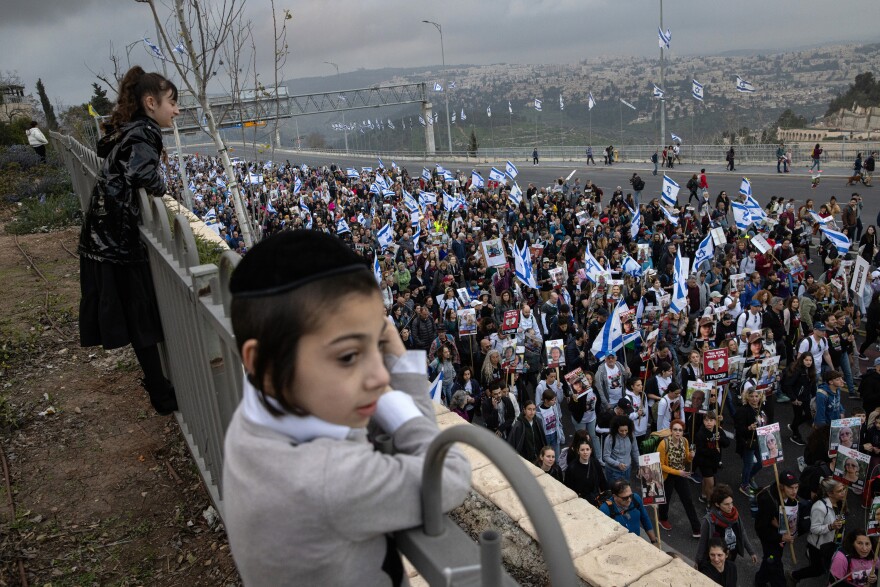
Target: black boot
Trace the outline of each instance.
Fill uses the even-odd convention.
[[[142,383],[149,395],[152,406],[160,416],[167,416],[178,410],[178,406],[174,387],[168,380],[164,379],[156,384],[150,384],[145,381]]]

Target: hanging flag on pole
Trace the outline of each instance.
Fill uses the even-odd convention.
[[[533,289],[538,289],[538,285],[535,278],[531,260],[529,247],[524,245],[521,250],[515,242],[513,248],[514,265],[515,267],[514,272],[515,276],[526,286]]]
[[[660,88],[655,84],[653,84],[653,95],[655,98],[664,99],[664,97],[665,91]]]
[[[514,205],[518,208],[522,201],[522,197],[523,193],[521,189],[515,181],[510,189],[509,194],[509,198]]]
[[[671,298],[669,309],[675,313],[681,312],[687,307],[688,299],[688,293],[687,280],[689,273],[689,259],[682,257],[681,251],[681,247],[678,247],[674,267],[674,275],[672,299]]]
[[[492,167],[489,174],[489,181],[505,182],[506,178],[505,173],[493,167]]]
[[[437,377],[431,384],[429,390],[429,394],[434,403],[441,404],[442,397],[443,377],[443,371],[441,368]]]
[[[830,229],[823,226],[819,228],[825,236],[835,245],[840,255],[847,255],[851,246],[851,242],[847,236],[841,232]]]
[[[443,89],[441,85],[437,82],[435,82],[433,90],[440,93]]]
[[[542,110],[542,102],[540,99],[536,98],[534,100],[534,107],[536,111],[541,112]]]
[[[748,197],[752,195],[752,190],[750,182],[747,178],[743,177],[741,181],[741,185],[739,189],[739,193]]]
[[[630,256],[627,256],[624,261],[622,268],[625,273],[634,277],[641,277],[643,273],[642,269],[638,262]]]
[[[698,82],[694,79],[692,79],[692,94],[695,99],[702,102],[704,99],[704,90],[703,85]]]
[[[659,47],[669,49],[671,41],[671,33],[668,28],[664,34],[662,29],[658,27],[658,38]]]
[[[512,106],[510,101],[508,101],[508,109],[510,114],[512,114]]]
[[[672,207],[677,206],[677,196],[681,186],[671,178],[664,174],[663,180],[662,197],[663,202]]]
[[[479,188],[485,188],[485,182],[482,176],[475,170],[473,170],[471,179],[472,183],[472,187]]]
[[[596,102],[591,92],[590,92],[588,96],[588,110],[591,110],[596,104]]]
[[[386,223],[384,227],[377,232],[377,240],[383,250],[390,245],[393,241],[393,237],[391,225],[390,223]]]
[[[630,233],[631,233],[631,239],[635,239],[637,236],[640,229],[641,219],[641,214],[640,210],[636,210],[632,217]]]
[[[487,106],[486,113],[487,111],[487,117],[491,118],[492,114],[491,113],[491,106]]]
[[[336,225],[337,231],[337,236],[348,232],[350,233],[350,229],[345,219],[343,218],[338,221]]]
[[[731,208],[733,212],[735,222],[738,229],[744,231],[753,223],[749,209],[743,204],[736,202],[731,202]]]
[[[421,250],[419,241],[421,236],[421,229],[420,225],[417,220],[415,224],[415,230],[413,236],[414,250],[414,254],[421,255]]]
[[[608,275],[608,271],[601,266],[590,250],[588,245],[585,251],[584,266],[585,274],[588,279],[594,283],[598,283],[599,276]]]
[[[508,160],[506,163],[506,172],[508,176],[512,179],[516,178],[518,174],[518,170],[512,162]]]
[[[679,221],[679,217],[673,214],[664,206],[660,206],[660,208],[663,212],[667,220],[674,226],[678,226]]]
[[[599,335],[592,344],[591,351],[597,359],[602,360],[605,356],[613,354],[623,347],[624,342],[622,326],[620,318],[621,305],[626,303],[622,299],[614,308],[611,316],[608,318]]]
[[[755,87],[750,83],[737,75],[736,78],[736,90],[740,92],[747,93],[751,93],[755,92]]]
[[[564,103],[562,94],[560,94],[559,97],[559,102],[561,112],[563,109],[564,111]]]
[[[714,256],[715,245],[709,233],[700,244],[695,254],[694,261],[694,269],[697,269],[704,261],[711,260]]]
[[[381,287],[382,282],[383,278],[380,264],[378,260],[377,254],[374,252],[373,270],[374,276],[376,280],[378,285]]]
[[[671,138],[674,142],[681,143],[683,142],[680,136],[676,135],[675,133],[671,133]]]
[[[620,102],[624,105],[634,110],[637,110],[636,106],[633,105],[625,100],[621,98],[620,97]]]

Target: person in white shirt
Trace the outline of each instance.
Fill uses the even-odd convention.
[[[830,369],[834,369],[833,364],[828,349],[828,342],[826,338],[826,329],[824,324],[816,321],[813,325],[813,332],[802,340],[798,348],[798,355],[809,352],[813,357],[813,363],[816,370],[817,377],[821,376],[821,370],[823,361]]]
[[[636,378],[631,379],[629,386],[630,388],[626,390],[626,397],[632,403],[633,411],[629,416],[633,422],[634,428],[634,434],[638,442],[648,435],[649,414],[647,402],[647,397],[644,392],[642,379]]]
[[[46,146],[49,142],[38,127],[38,123],[36,121],[32,121],[29,128],[26,132],[29,144],[34,150],[39,157],[42,163],[46,163]]]
[[[658,405],[657,424],[657,430],[663,430],[668,429],[672,420],[677,419],[685,421],[684,401],[681,395],[681,389],[677,382],[673,382],[668,386],[666,394],[660,401]]]
[[[735,321],[743,311],[740,301],[739,292],[732,288],[722,302],[731,316]]]
[[[744,328],[748,328],[754,332],[762,329],[763,318],[761,301],[756,300],[752,300],[748,311],[741,314],[737,320],[737,334],[741,333]]]
[[[535,393],[536,398],[541,398],[544,391],[548,389],[553,390],[558,402],[562,402],[564,395],[563,387],[561,383],[557,378],[556,369],[547,369],[546,372],[545,378],[539,382],[536,388]]]

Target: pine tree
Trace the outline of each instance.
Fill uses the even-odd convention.
[[[469,141],[468,151],[470,155],[475,156],[478,150],[479,146],[475,132],[472,128],[472,130]]]
[[[89,102],[95,110],[98,113],[105,116],[110,114],[115,104],[107,98],[107,91],[102,88],[98,83],[92,83],[93,90],[93,94],[91,97]]]
[[[40,78],[37,80],[36,86],[43,110],[46,117],[47,125],[50,130],[58,130],[58,123],[52,106],[46,93],[45,88]]]

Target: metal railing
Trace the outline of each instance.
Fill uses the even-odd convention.
[[[179,408],[176,418],[212,501],[223,516],[223,444],[225,431],[242,396],[243,372],[229,316],[230,305],[229,278],[241,257],[230,250],[222,255],[220,265],[200,264],[194,235],[186,217],[177,213],[171,222],[164,201],[139,190],[142,212],[141,239],[147,249],[165,337],[163,357],[168,374],[175,387]],[[549,572],[554,585],[576,585],[578,581],[561,527],[539,485],[507,444],[485,430],[461,425],[441,433],[428,448],[423,476],[422,498],[425,526],[396,533],[403,553],[432,584],[459,585],[511,585],[516,583],[501,570],[500,535],[492,531],[483,532],[480,548],[439,509],[442,465],[449,448],[456,442],[470,444],[488,456],[509,481],[530,514],[541,539]],[[85,212],[100,169],[101,159],[70,137],[53,132],[49,134],[65,163]]]

